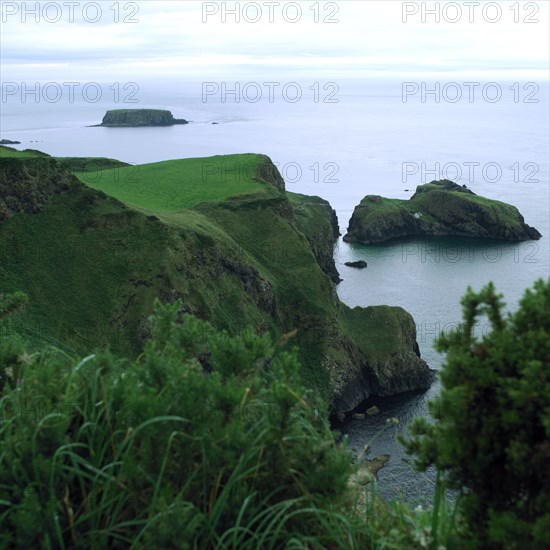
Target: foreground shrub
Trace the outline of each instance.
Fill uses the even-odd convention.
[[[209,324],[187,315],[177,323],[179,304],[163,307],[158,304],[152,322],[152,337],[137,361],[118,358],[105,351],[76,362],[59,351],[52,350],[29,356],[17,340],[3,340],[0,362],[3,383],[0,389],[0,547],[65,548],[123,548],[131,545],[170,548],[207,547],[277,547],[297,537],[304,542],[311,538],[319,548],[348,526],[347,518],[333,511],[345,498],[351,466],[349,454],[335,445],[322,410],[298,382],[296,353],[274,347],[267,336],[259,337],[250,332],[234,337],[214,331]]]
[[[56,348],[29,355],[22,340],[11,336],[0,341],[0,548],[218,548],[222,549],[291,548],[391,548],[396,549],[451,548],[455,530],[454,512],[442,502],[443,486],[438,489],[435,507],[413,511],[403,502],[384,503],[376,494],[376,485],[371,474],[354,461],[341,445],[336,444],[326,418],[326,409],[299,383],[297,355],[249,332],[233,338],[188,315],[179,320],[180,304],[157,306],[152,321],[152,335],[139,359],[127,360],[103,351],[77,361]],[[26,298],[20,294],[0,298],[0,320],[24,305]]]
[[[447,351],[447,358],[441,374],[443,389],[440,396],[431,404],[430,411],[436,422],[432,423],[425,419],[417,419],[410,430],[414,437],[407,443],[408,453],[415,454],[418,467],[423,470],[432,464],[448,477],[451,486],[464,493],[461,508],[470,532],[462,543],[463,547],[484,548],[547,549],[550,538],[550,281],[539,280],[524,296],[516,313],[504,318],[502,311],[503,305],[492,284],[476,294],[470,288],[463,299],[464,323],[448,335],[442,335],[438,342],[439,351]],[[492,331],[481,338],[474,336],[475,324],[483,314],[488,316]]]

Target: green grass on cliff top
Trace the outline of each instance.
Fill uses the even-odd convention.
[[[20,151],[10,147],[0,146],[0,159],[5,158],[25,159],[34,158],[54,158],[60,162],[63,168],[73,172],[96,172],[100,170],[111,169],[123,166],[129,166],[128,164],[114,159],[99,157],[53,157],[43,152],[31,149],[27,149]]]
[[[360,206],[384,208],[391,207],[405,207],[411,210],[419,210],[428,202],[433,200],[433,197],[437,196],[439,200],[461,199],[487,206],[495,205],[502,206],[509,208],[515,208],[510,204],[476,194],[463,193],[453,190],[447,190],[443,189],[439,186],[430,183],[421,185],[426,190],[414,198],[402,199],[383,197],[379,197],[379,202],[374,202],[370,199],[372,195],[365,196],[360,202]]]
[[[129,108],[131,109],[111,109],[107,110],[107,112],[116,113],[126,112],[135,113],[169,113],[170,111],[166,109],[151,109],[145,108],[139,109],[135,109]]]
[[[174,160],[134,166],[118,167],[107,170],[96,170],[74,173],[86,184],[116,198],[129,205],[157,212],[174,212],[192,207],[202,202],[221,201],[233,196],[256,193],[265,190],[265,186],[254,179],[257,167],[265,160],[261,155],[251,154],[243,154]]]
[[[20,151],[13,148],[12,147],[0,146],[0,158],[21,158],[19,159],[42,157],[47,157],[48,155],[39,151],[36,151],[31,149],[27,149],[23,151]]]

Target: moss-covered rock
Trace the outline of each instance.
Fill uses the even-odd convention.
[[[65,171],[59,162],[54,158],[43,154],[35,156],[25,156],[21,153],[21,158],[7,155],[4,151],[0,151],[0,222],[7,220],[16,213],[37,213],[42,211],[53,196],[66,192],[77,183],[76,178]]]
[[[348,231],[344,238],[346,242],[366,244],[377,243],[398,238],[416,236],[451,236],[484,238],[513,241],[537,240],[542,236],[536,229],[526,224],[523,217],[514,206],[477,195],[465,187],[448,180],[441,180],[418,186],[415,194],[408,200],[389,199],[371,195],[365,197],[355,209],[349,224]]]
[[[118,127],[131,127],[154,126],[169,126],[179,124],[187,124],[188,122],[183,119],[175,119],[170,111],[166,110],[152,109],[117,109],[115,110],[108,110],[104,116],[102,122],[99,126]]]

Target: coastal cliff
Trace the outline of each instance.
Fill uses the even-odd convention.
[[[308,196],[295,193],[287,193],[295,212],[296,220],[300,229],[306,237],[313,252],[321,268],[330,278],[335,283],[339,283],[341,279],[334,261],[334,247],[340,235],[338,220],[336,213],[328,201],[316,196]]]
[[[367,195],[355,209],[349,223],[348,231],[344,238],[346,242],[363,244],[378,243],[398,238],[417,236],[451,236],[485,238],[512,241],[538,240],[542,235],[535,229],[526,224],[523,217],[514,206],[477,195],[470,190],[449,180],[441,180],[418,186],[414,195],[408,200],[390,199],[372,195]]]
[[[21,314],[19,331],[35,343],[52,342],[77,351],[94,345],[134,355],[139,354],[149,331],[147,320],[156,297],[167,303],[182,299],[184,311],[209,320],[218,328],[236,334],[251,326],[258,333],[270,332],[275,339],[298,347],[303,381],[325,399],[334,415],[349,411],[370,395],[387,395],[430,386],[433,374],[418,354],[414,321],[402,308],[385,306],[351,309],[340,302],[330,277],[337,273],[331,255],[338,228],[333,211],[324,199],[286,194],[282,178],[268,157],[260,155],[237,155],[172,161],[150,165],[116,167],[118,179],[113,185],[109,169],[86,180],[86,172],[77,172],[78,179],[60,169],[56,158],[48,161],[57,167],[57,180],[69,182],[61,194],[53,194],[39,210],[19,210],[0,225],[2,272],[0,293],[21,289],[29,294],[31,306]],[[7,184],[10,189],[23,189],[28,176],[27,159],[14,155]],[[231,181],[224,176],[222,167],[238,163],[247,168]],[[83,166],[84,160],[65,161],[66,165]],[[205,169],[213,177],[204,179]]]
[[[175,119],[170,111],[166,110],[152,109],[117,109],[115,110],[108,110],[104,116],[102,122],[99,126],[112,127],[132,127],[155,126],[170,126],[180,124],[187,124],[188,121],[181,119]]]

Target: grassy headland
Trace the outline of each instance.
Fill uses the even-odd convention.
[[[13,167],[2,175],[2,190],[25,189],[39,181],[64,182],[62,189],[54,186],[48,196],[30,214],[13,207],[14,201],[6,203],[6,221],[0,225],[2,244],[2,292],[26,291],[31,304],[12,326],[12,330],[24,331],[33,343],[54,342],[79,352],[102,345],[132,356],[140,353],[147,335],[147,320],[157,296],[164,302],[182,301],[184,310],[236,335],[250,326],[258,333],[270,333],[274,339],[289,338],[300,347],[301,379],[338,412],[350,410],[372,393],[379,395],[428,386],[433,378],[426,364],[418,357],[413,319],[400,308],[386,308],[382,333],[375,308],[352,311],[339,301],[330,278],[337,274],[331,255],[336,229],[334,212],[323,199],[286,194],[281,176],[268,157],[252,154],[170,161],[139,166],[121,166],[97,171],[96,164],[117,162],[103,159],[66,159],[11,153]],[[365,340],[376,333],[376,356],[366,351]],[[72,177],[63,166],[90,167]],[[391,375],[380,371],[381,364],[390,364]],[[32,194],[25,194],[25,204],[32,204]]]

